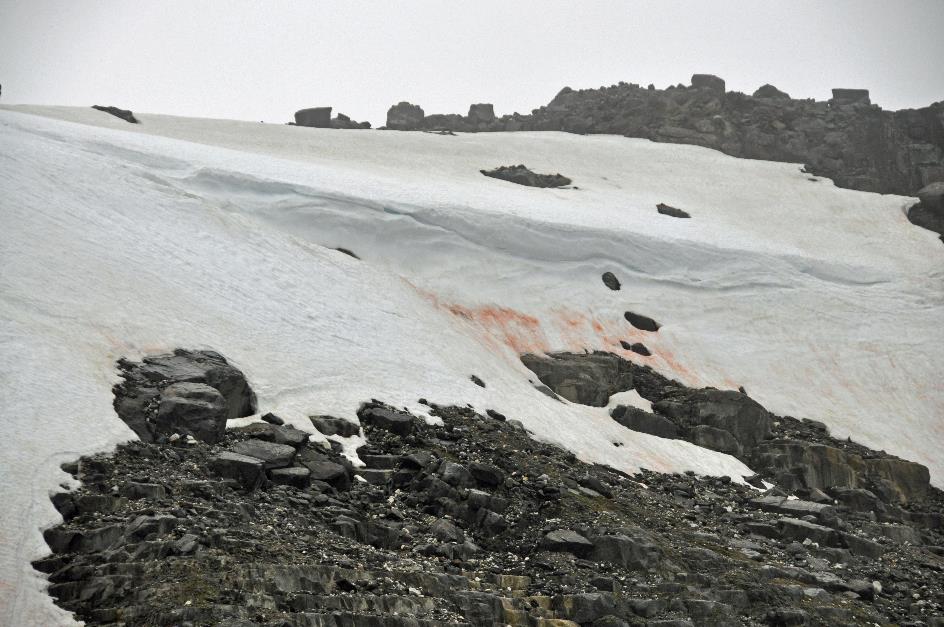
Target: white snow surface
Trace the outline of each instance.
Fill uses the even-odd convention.
[[[526,351],[608,349],[692,385],[745,389],[772,412],[825,421],[834,433],[930,466],[934,484],[944,485],[944,392],[939,382],[943,364],[944,248],[934,234],[911,225],[903,212],[915,199],[844,190],[800,172],[798,165],[734,159],[707,149],[607,136],[531,133],[442,136],[420,133],[325,130],[142,114],[137,127],[92,109],[21,107],[0,110],[0,456],[5,476],[0,488],[0,620],[9,625],[69,624],[71,620],[42,591],[45,582],[28,563],[47,552],[40,530],[60,520],[47,497],[69,478],[58,464],[135,437],[111,409],[116,359],[182,347],[216,349],[245,372],[258,395],[260,406],[311,432],[308,414],[331,414],[354,419],[359,403],[375,398],[422,413],[418,399],[495,409],[522,422],[537,438],[568,447],[582,459],[632,471],[641,468],[739,476],[751,471],[734,458],[691,445],[629,431],[608,418],[607,409],[555,402],[534,390],[517,354]],[[576,189],[534,189],[483,177],[479,169],[518,163],[572,177]],[[636,330],[622,318],[626,309],[651,316],[664,325],[656,335]],[[655,213],[659,201],[682,208],[694,217],[684,221]],[[654,354],[648,359],[620,349],[619,340],[644,342]],[[616,273],[623,289],[611,292],[599,279],[604,270]],[[331,249],[341,246],[361,256],[360,261]],[[485,389],[470,382],[472,373],[486,381]],[[645,407],[644,400],[631,394],[621,397]]]

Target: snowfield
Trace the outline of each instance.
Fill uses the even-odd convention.
[[[19,107],[0,110],[0,458],[5,477],[0,488],[0,608],[9,625],[71,624],[71,617],[54,606],[29,562],[47,552],[40,531],[60,520],[47,495],[72,478],[58,469],[61,463],[135,437],[111,409],[116,359],[179,347],[215,349],[245,372],[259,398],[260,412],[274,412],[309,432],[308,414],[330,414],[354,419],[359,403],[374,398],[423,414],[419,399],[493,409],[520,420],[536,437],[571,448],[581,459],[631,471],[642,468],[740,476],[751,471],[736,459],[686,443],[629,431],[609,418],[606,409],[555,402],[533,389],[519,352],[597,349],[613,351],[694,386],[744,387],[772,412],[822,420],[834,433],[930,466],[934,485],[944,486],[944,344],[944,249],[935,234],[909,224],[903,212],[915,199],[843,190],[801,172],[798,165],[734,159],[707,149],[607,136],[530,133],[445,136],[420,133],[323,130],[257,123],[140,115],[137,127],[92,109]],[[572,178],[577,189],[529,189],[480,175],[479,169],[519,163]],[[664,325],[657,335],[636,330],[622,318],[628,309],[654,318]],[[620,349],[620,340],[644,342],[654,354],[647,359]],[[655,213],[661,201],[693,215],[684,221]],[[612,271],[624,286],[610,291],[599,277]],[[621,401],[647,406],[635,393],[625,393]],[[332,248],[353,250],[360,261]]]

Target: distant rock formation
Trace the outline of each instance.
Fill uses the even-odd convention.
[[[867,89],[834,89],[830,100],[795,99],[768,83],[750,95],[725,91],[724,80],[714,75],[695,74],[689,87],[680,85],[661,90],[626,83],[578,91],[565,87],[549,104],[524,115],[518,113],[496,117],[492,105],[472,104],[468,115],[448,114],[425,115],[419,106],[401,102],[388,111],[388,129],[467,132],[551,130],[578,133],[618,134],[663,142],[701,145],[737,157],[803,163],[811,173],[833,179],[838,186],[866,191],[912,195],[932,182],[944,181],[944,101],[916,110],[886,111],[871,103]]]
[[[909,210],[908,217],[911,222],[921,227],[940,233],[944,241],[944,182],[937,182],[926,186],[917,192],[920,202]]]
[[[92,108],[112,115],[133,124],[138,124],[139,122],[130,110],[126,110],[111,106],[106,106],[94,105]]]
[[[358,122],[353,120],[348,116],[342,113],[338,113],[336,117],[332,119],[331,116],[332,107],[316,107],[297,111],[294,116],[295,120],[294,125],[301,126],[319,128],[350,129],[369,129],[372,125],[368,122]]]

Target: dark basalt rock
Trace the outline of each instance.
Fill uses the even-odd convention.
[[[106,106],[94,105],[92,108],[112,115],[133,124],[138,124],[139,122],[134,116],[132,111],[110,106]]]
[[[309,418],[316,429],[326,436],[337,435],[344,437],[348,437],[356,435],[360,432],[360,426],[356,423],[345,419],[322,415],[320,416],[310,416]]]
[[[621,285],[619,281],[615,275],[611,272],[605,272],[602,276],[602,280],[605,286],[609,288],[610,290],[617,291],[621,289]]]
[[[512,166],[503,166],[490,170],[481,170],[480,172],[487,177],[496,178],[520,185],[543,188],[552,188],[563,187],[571,184],[571,179],[560,174],[539,174],[532,171],[523,165],[514,165]]]
[[[936,182],[926,186],[917,192],[920,202],[909,209],[907,213],[908,218],[913,224],[941,234],[944,240],[944,182]]]
[[[606,406],[611,395],[618,392],[626,391],[633,388],[633,380],[631,368],[617,356],[610,353],[595,352],[591,354],[561,354],[546,356],[526,354],[521,357],[523,363],[538,376],[539,380],[556,394],[572,402],[601,407]]]
[[[117,363],[123,380],[112,389],[115,395],[114,406],[119,417],[145,442],[174,434],[173,429],[185,429],[180,434],[190,434],[197,438],[210,437],[212,441],[218,439],[227,419],[255,414],[256,398],[243,374],[214,351],[191,351],[179,349],[173,353],[146,357],[139,363],[122,359]],[[202,388],[175,388],[170,397],[161,396],[169,386],[184,384],[202,384],[216,390],[222,396],[222,415],[214,409],[216,401],[212,393]],[[201,403],[210,413],[202,414],[199,406],[193,403]],[[187,428],[185,423],[192,420],[198,427]]]
[[[220,440],[226,427],[225,400],[218,390],[206,384],[182,382],[167,386],[159,395],[157,412],[149,426],[153,435],[171,436],[175,434],[190,435],[199,440],[212,443]]]
[[[647,316],[635,313],[631,311],[626,311],[624,314],[625,319],[636,328],[642,330],[652,332],[657,332],[661,326],[653,319]]]
[[[348,116],[342,113],[338,113],[337,116],[330,121],[330,127],[336,129],[371,129],[371,123],[366,121],[362,122],[358,122],[353,120]]]
[[[662,203],[658,203],[657,206],[657,210],[659,214],[666,215],[677,218],[691,218],[691,215],[687,212],[677,208]]]
[[[378,404],[367,404],[358,411],[358,417],[362,424],[385,430],[400,436],[405,436],[411,433],[416,427],[417,420],[411,414]]]
[[[643,356],[651,356],[652,353],[650,351],[644,344],[638,342],[630,344],[623,342],[623,348]]]

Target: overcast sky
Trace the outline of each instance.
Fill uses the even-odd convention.
[[[944,99],[944,0],[690,1],[619,2],[489,1],[316,2],[167,0],[154,1],[0,0],[0,102],[78,105],[109,104],[144,112],[284,122],[299,108],[327,105],[358,119],[382,125],[388,106],[403,99],[421,105],[427,113],[466,112],[471,102],[493,102],[497,113],[526,112],[548,102],[562,87],[594,87],[624,81],[660,87],[688,82],[692,73],[714,73],[727,80],[728,89],[750,93],[767,81],[796,97],[828,98],[832,87],[869,88],[874,102],[890,109],[922,106]]]

